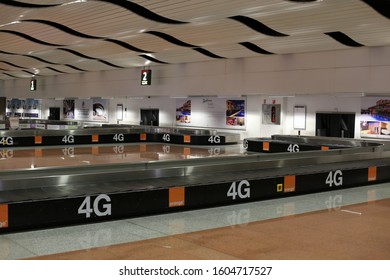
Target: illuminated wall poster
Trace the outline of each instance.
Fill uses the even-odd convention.
[[[6,111],[6,116],[10,117],[12,116],[22,118],[38,119],[41,118],[41,100],[37,99],[28,98],[26,99],[10,99],[5,102],[7,102]]]
[[[181,126],[204,127],[218,128],[241,129],[245,129],[246,107],[245,99],[241,98],[230,98],[208,97],[193,97],[191,98],[180,98],[176,100],[176,124]]]
[[[237,100],[229,99],[227,100],[226,101],[226,125],[229,126],[245,126],[245,100]]]
[[[66,119],[71,119],[71,120],[75,119],[75,100],[73,99],[65,99],[67,100],[63,100],[63,118]]]
[[[93,121],[109,122],[108,121],[108,103],[106,99],[94,99],[93,102]]]
[[[361,121],[360,124],[360,133],[361,137],[374,138],[390,138],[390,99],[383,99],[372,97],[368,97],[366,98],[362,98]]]
[[[190,124],[191,122],[191,99],[177,99],[176,102],[176,123],[179,124]]]

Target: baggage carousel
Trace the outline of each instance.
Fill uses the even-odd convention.
[[[25,131],[2,131],[0,137],[4,141],[0,150],[0,232],[95,222],[107,220],[230,204],[353,187],[375,183],[390,181],[390,152],[386,151],[382,143],[350,139],[276,135],[271,138],[245,138],[242,144],[237,144],[238,135],[204,130],[182,130],[174,128],[114,127],[64,131],[29,130]],[[51,141],[64,139],[64,135],[73,135],[73,142],[64,143]],[[91,142],[83,142],[75,139],[86,139]],[[305,146],[316,147],[305,151]],[[26,142],[22,137],[33,138]],[[124,139],[118,143],[115,139]],[[36,137],[42,141],[36,142]]]

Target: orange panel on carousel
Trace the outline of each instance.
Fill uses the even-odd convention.
[[[185,188],[183,187],[173,187],[169,189],[169,207],[177,207],[184,206],[185,204]]]
[[[95,143],[99,142],[99,135],[92,135],[92,142]]]
[[[189,135],[184,135],[184,141],[183,139],[184,143],[191,143],[191,136]]]
[[[296,176],[294,175],[290,175],[292,176],[284,176],[284,192],[295,192],[296,184]]]
[[[0,228],[7,228],[8,226],[8,205],[6,204],[0,204]]]
[[[35,136],[34,142],[36,143],[34,144],[42,144],[42,136]]]
[[[377,167],[375,166],[371,167],[369,167],[368,170],[368,181],[376,181],[377,179]]]

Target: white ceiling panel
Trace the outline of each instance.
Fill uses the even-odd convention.
[[[29,78],[33,74],[45,76],[92,71],[109,70],[159,64],[173,64],[212,60],[332,50],[374,46],[390,45],[390,0],[239,0],[133,0],[4,0],[0,2],[0,79],[10,79]]]

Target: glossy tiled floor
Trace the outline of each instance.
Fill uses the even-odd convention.
[[[390,259],[390,184],[386,183],[349,189],[222,207],[93,224],[6,234],[0,235],[0,259],[20,259],[24,258],[45,259],[386,259]]]
[[[125,163],[142,163],[152,161],[159,161],[182,160],[197,158],[218,157],[242,155],[245,151],[242,145],[231,145],[214,147],[203,146],[199,147],[195,146],[188,146],[169,144],[153,144],[149,143],[145,144],[141,144],[133,143],[134,144],[112,145],[88,145],[72,146],[29,148],[20,148],[0,150],[0,159],[2,163],[0,166],[0,171],[48,167],[82,166],[108,164]]]

